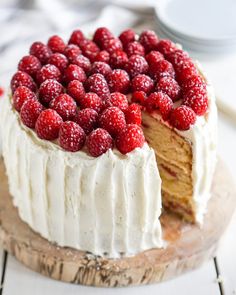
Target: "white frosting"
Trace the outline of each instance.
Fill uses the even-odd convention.
[[[98,255],[106,254],[110,257],[119,257],[121,252],[128,256],[147,249],[163,247],[159,217],[161,213],[161,182],[156,163],[154,151],[145,144],[142,149],[137,149],[126,155],[122,155],[114,149],[97,158],[91,157],[83,151],[72,153],[64,151],[57,145],[51,142],[39,139],[35,132],[23,126],[17,112],[13,110],[9,99],[4,99],[1,105],[0,126],[3,139],[3,154],[9,180],[10,191],[13,197],[14,205],[18,208],[20,217],[45,238],[62,246],[69,246],[77,249],[89,251]]]

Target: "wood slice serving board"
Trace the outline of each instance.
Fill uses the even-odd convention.
[[[31,269],[51,278],[72,283],[104,287],[139,285],[158,282],[169,279],[199,266],[208,259],[214,256],[219,239],[229,222],[233,213],[236,203],[236,193],[234,189],[234,185],[223,163],[219,161],[215,175],[212,190],[212,197],[209,203],[208,212],[205,217],[204,223],[201,228],[196,225],[186,224],[174,215],[164,213],[162,217],[162,221],[164,236],[168,243],[166,249],[154,249],[143,252],[133,257],[116,259],[108,259],[96,256],[89,253],[68,248],[62,248],[55,245],[42,238],[39,234],[33,232],[27,224],[20,220],[16,208],[13,207],[8,190],[7,178],[5,172],[3,161],[0,158],[0,241],[5,249],[12,254],[20,261]]]

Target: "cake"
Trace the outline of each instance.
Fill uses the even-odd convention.
[[[216,136],[217,114],[214,93],[199,64],[193,61],[181,47],[168,40],[160,40],[153,31],[147,30],[138,35],[130,28],[116,37],[106,28],[98,28],[91,39],[87,39],[80,30],[74,30],[67,44],[57,35],[50,37],[47,43],[35,42],[31,45],[29,53],[19,61],[18,70],[12,77],[10,96],[1,101],[0,126],[3,145],[3,156],[14,206],[18,209],[20,218],[44,238],[62,247],[66,246],[111,258],[134,255],[145,250],[164,247],[160,218],[163,208],[192,223],[202,224],[210,196],[211,186],[216,160]]]

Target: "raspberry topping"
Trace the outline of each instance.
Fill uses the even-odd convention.
[[[131,103],[125,113],[126,123],[129,124],[134,124],[141,125],[142,118],[141,113],[141,106],[139,104],[133,103],[132,104]]]
[[[139,41],[144,47],[146,51],[146,53],[150,52],[151,50],[155,50],[157,47],[158,41],[159,41],[157,36],[155,32],[150,30],[145,30],[147,31],[143,31],[140,36]]]
[[[60,71],[61,72],[63,73],[64,71],[67,67],[69,63],[67,57],[64,55],[60,53],[55,53],[51,55],[48,60],[48,63],[53,65],[57,67]]]
[[[27,55],[29,56],[24,56],[20,61],[18,65],[18,70],[21,71],[28,73],[30,76],[35,77],[36,73],[41,69],[41,64],[38,58],[32,55]]]
[[[184,105],[186,105],[190,107],[196,114],[200,116],[205,114],[208,108],[208,101],[207,92],[204,88],[196,86],[190,89],[185,93],[184,94]]]
[[[124,129],[126,125],[125,116],[124,114],[119,108],[115,107],[108,107],[108,108],[104,110],[99,119],[99,123],[101,127],[102,128],[108,131],[110,135],[114,137]]]
[[[54,79],[58,81],[61,81],[61,75],[60,70],[55,66],[50,64],[46,64],[48,65],[44,65],[37,73],[37,75],[36,77],[39,84],[42,84],[45,80],[50,79]]]
[[[128,72],[131,76],[132,77],[134,77],[139,74],[143,74],[147,73],[148,69],[148,64],[146,60],[142,56],[138,55],[132,55],[129,59],[128,63],[127,64],[126,68]]]
[[[105,41],[105,40],[114,38],[113,34],[105,27],[102,27],[98,28],[95,32],[93,37],[93,41],[101,48],[102,48],[103,44]]]
[[[91,68],[90,72],[91,76],[93,74],[97,74],[95,73],[101,74],[105,77],[112,72],[112,70],[110,66],[106,63],[102,62],[94,62]]]
[[[48,43],[47,44],[48,46],[51,50],[53,52],[63,53],[65,49],[66,46],[62,38],[56,35],[53,36],[48,39]]]
[[[123,46],[121,42],[118,38],[113,38],[111,39],[107,39],[103,42],[102,49],[108,51],[110,54],[118,49],[123,50]]]
[[[135,91],[142,91],[148,94],[153,90],[154,84],[153,80],[148,76],[143,74],[138,74],[140,75],[135,76],[132,81],[131,86],[132,84],[132,90]]]
[[[89,58],[91,62],[94,62],[97,55],[100,50],[98,46],[93,41],[89,40],[84,40],[80,43],[80,47],[82,51],[83,55],[84,55],[88,58]]]
[[[20,111],[23,104],[26,100],[31,99],[36,99],[36,95],[28,88],[24,86],[19,86],[15,91],[13,95],[13,105],[15,109],[19,112]]]
[[[39,91],[39,98],[43,105],[47,106],[50,102],[52,100],[58,96],[63,93],[64,90],[62,85],[58,82],[57,81],[52,79],[47,79],[49,80],[45,80],[40,86]]]
[[[77,112],[77,109],[76,104],[72,97],[71,97],[67,94],[60,94],[60,95],[53,99],[50,103],[50,108],[55,110],[62,118],[65,121],[70,120],[74,120],[76,116]]]
[[[32,78],[26,73],[21,71],[17,71],[13,76],[11,80],[11,89],[13,93],[19,86],[24,86],[28,88],[34,92],[35,90],[36,92],[36,85]]]
[[[160,113],[161,114],[163,119],[166,120],[168,119],[173,108],[173,102],[170,97],[166,94],[162,92],[155,92],[151,94],[150,95],[146,100],[145,103],[148,111],[151,112],[156,109],[159,109]]]
[[[77,80],[73,80],[68,84],[67,89],[68,94],[79,104],[80,104],[80,100],[85,96],[85,90],[82,82],[81,82]]]
[[[182,84],[182,83],[190,78],[194,75],[197,75],[198,73],[198,72],[193,62],[191,61],[186,61],[184,62],[176,68],[177,76],[178,81]]]
[[[162,40],[160,40],[157,45],[157,50],[163,54],[165,56],[171,53],[176,51],[177,49],[175,45],[172,41],[164,39]]]
[[[30,55],[33,55],[39,59],[39,60],[42,64],[46,64],[48,60],[48,59],[52,53],[51,49],[47,46],[41,42],[35,42],[31,45],[30,50]]]
[[[109,98],[110,97],[110,93],[108,85],[103,75],[99,74],[93,74],[87,79],[86,83],[87,89],[88,91],[96,93],[101,99],[105,100]]]
[[[76,45],[74,44],[70,44],[66,46],[64,51],[64,55],[67,57],[70,62],[73,62],[76,57],[82,53],[81,49]]]
[[[173,127],[174,127],[180,130],[187,130],[191,127],[190,126],[194,124],[196,120],[196,115],[192,109],[184,105],[182,105],[173,110],[170,117],[170,121]]]
[[[196,86],[199,87],[203,87],[201,88],[206,89],[206,84],[200,75],[196,74],[198,75],[194,75],[185,80],[181,85],[183,89],[185,92]]]
[[[67,83],[71,82],[69,81],[77,80],[81,82],[85,82],[86,78],[86,75],[83,69],[80,67],[74,64],[70,64],[66,69],[64,73],[64,81]]]
[[[134,91],[132,94],[132,99],[131,97],[132,102],[134,102],[138,103],[142,105],[144,105],[145,101],[147,98],[147,96],[145,92],[141,91]]]
[[[37,120],[40,114],[43,110],[43,107],[38,100],[34,99],[27,99],[22,106],[20,113],[21,120],[23,123],[25,125],[30,128],[34,128]]]
[[[106,102],[106,107],[109,107],[114,106],[120,108],[124,113],[127,110],[128,106],[128,101],[127,96],[119,92],[113,92],[112,94],[111,92],[111,97]]]
[[[80,46],[80,43],[85,39],[83,34],[81,30],[76,30],[74,31],[73,31],[71,35],[68,43],[70,44],[74,44]]]
[[[116,69],[112,71],[112,72],[108,77],[108,82],[109,88],[111,92],[116,92],[127,93],[129,89],[130,85],[130,80],[129,76],[127,72],[121,69]]]
[[[135,33],[132,29],[128,29],[124,31],[120,34],[119,38],[121,41],[124,47],[125,49],[127,45],[131,42],[135,41]]]
[[[99,128],[95,130],[91,132],[91,133],[88,137],[87,141],[87,145],[89,153],[94,157],[97,157],[101,155],[106,152],[113,147],[113,142],[112,138],[109,133],[105,130],[101,128]]]
[[[72,63],[82,68],[85,72],[86,73],[88,73],[90,71],[91,67],[91,63],[89,59],[81,54],[78,55],[74,58]]]
[[[164,60],[164,57],[160,52],[156,51],[151,51],[151,52],[147,54],[145,58],[149,65],[150,67],[153,64],[155,64],[161,60]]]
[[[67,121],[62,124],[59,131],[59,143],[61,147],[67,151],[74,152],[76,152],[80,150],[84,145],[86,138],[85,132],[83,130],[77,123],[71,121]]]
[[[99,61],[107,63],[109,63],[110,58],[110,54],[105,50],[100,51],[97,55],[96,54],[95,61]]]
[[[142,129],[138,125],[134,124],[129,124],[122,130],[124,131],[120,132],[116,139],[116,146],[119,151],[124,154],[126,154],[130,152],[136,148],[141,148],[143,145],[145,141],[145,138]]]
[[[139,55],[144,56],[145,54],[145,50],[144,48],[139,42],[135,41],[134,42],[130,42],[129,45],[128,43],[125,50],[127,54],[129,57],[135,54],[135,55]]]
[[[171,63],[166,60],[161,60],[156,63],[152,64],[149,69],[150,75],[155,79],[158,81],[163,77],[168,76],[172,77],[173,79],[175,76],[175,72],[173,67]]]
[[[102,108],[103,104],[103,102],[102,100],[97,94],[92,92],[87,92],[84,97],[80,98],[80,105],[82,109],[85,108],[89,108],[94,109],[96,112],[100,112]]]
[[[176,81],[172,77],[168,76],[161,78],[158,83],[156,87],[156,90],[159,91],[166,93],[173,101],[177,101],[180,97],[181,88],[180,87]]]
[[[97,125],[98,118],[98,114],[94,109],[88,108],[86,108],[79,111],[78,112],[76,119],[76,121],[83,129],[86,134],[89,134]]]
[[[112,68],[120,68],[120,69],[124,68],[126,64],[128,61],[128,57],[126,53],[122,50],[119,49],[115,51],[111,54],[110,59],[110,64]]]
[[[59,131],[60,127],[63,122],[63,121],[60,115],[54,110],[50,109],[45,109],[47,110],[42,111],[39,116],[36,122],[35,128],[37,134],[39,138],[47,140],[53,140],[57,138],[58,138]]]

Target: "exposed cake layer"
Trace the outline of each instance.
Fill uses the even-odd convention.
[[[163,121],[160,115],[156,112],[151,115],[143,111],[143,127],[145,136],[151,147],[155,150],[156,154],[157,162],[162,181],[163,203],[167,208],[179,214],[189,221],[202,223],[204,214],[207,208],[207,203],[210,197],[211,187],[216,161],[217,129],[217,112],[214,93],[212,87],[206,79],[203,73],[202,74],[207,83],[207,88],[209,103],[208,112],[203,116],[198,116],[195,124],[188,131],[181,131],[174,129],[167,123]]]
[[[20,217],[45,238],[62,246],[68,246],[102,255],[106,254],[110,257],[117,257],[122,253],[126,255],[131,255],[147,249],[161,247],[162,243],[161,229],[159,219],[161,212],[161,182],[155,159],[155,153],[146,143],[142,149],[137,149],[126,155],[122,155],[115,150],[110,150],[98,158],[90,157],[83,151],[72,153],[64,151],[57,145],[51,142],[40,140],[34,132],[21,124],[18,113],[12,109],[9,99],[4,99],[1,104],[0,126],[3,139],[3,154],[9,180],[10,190],[15,205],[19,211]]]

